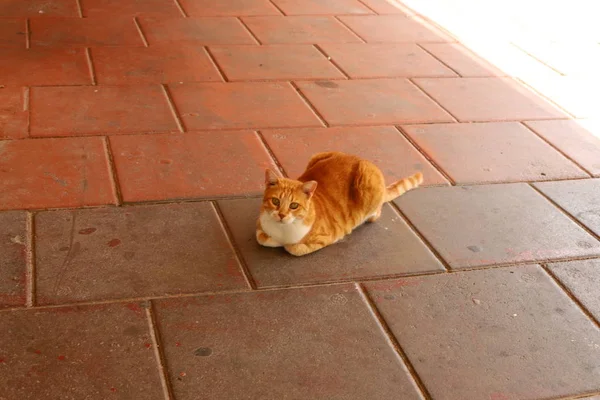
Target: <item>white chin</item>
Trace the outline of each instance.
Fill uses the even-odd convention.
[[[291,218],[287,220],[281,220],[280,222],[283,224],[290,224],[294,222],[294,220],[295,219]]]

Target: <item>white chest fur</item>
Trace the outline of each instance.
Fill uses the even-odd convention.
[[[282,245],[294,244],[299,242],[310,231],[311,227],[306,225],[300,220],[296,220],[289,224],[283,224],[273,220],[267,213],[261,213],[260,220],[262,230],[274,240]]]

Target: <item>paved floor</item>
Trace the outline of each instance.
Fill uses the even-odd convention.
[[[591,121],[576,119],[588,115],[561,103],[560,94],[545,100],[526,78],[556,73],[559,80],[582,79],[580,63],[532,54],[515,45],[497,58],[501,61],[518,54],[518,69],[490,64],[468,49],[475,47],[433,24],[432,17],[383,0],[5,0],[0,3],[0,309],[0,400],[91,399],[189,400],[202,399],[445,399],[449,400],[600,399],[600,135]],[[334,149],[360,154],[379,164],[389,181],[422,170],[427,184],[385,208],[380,222],[359,229],[345,241],[300,260],[254,243],[254,226],[265,166],[296,177],[314,152]],[[597,100],[574,98],[587,111],[597,109]],[[407,0],[416,10],[419,1]]]

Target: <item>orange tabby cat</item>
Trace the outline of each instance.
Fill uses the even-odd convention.
[[[382,172],[372,163],[354,156],[336,152],[314,154],[305,171],[297,180],[277,177],[271,170],[266,170],[266,187],[257,226],[256,237],[261,245],[269,247],[284,247],[286,251],[295,256],[306,255],[338,241],[366,221],[373,222],[380,217],[383,204],[420,185],[424,178],[420,172],[386,187]]]

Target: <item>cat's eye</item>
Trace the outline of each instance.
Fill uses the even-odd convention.
[[[299,206],[299,204],[294,202],[290,204],[289,208],[292,209],[297,209]]]
[[[280,200],[276,198],[272,198],[271,200],[272,202],[275,206],[279,206],[280,204]]]

